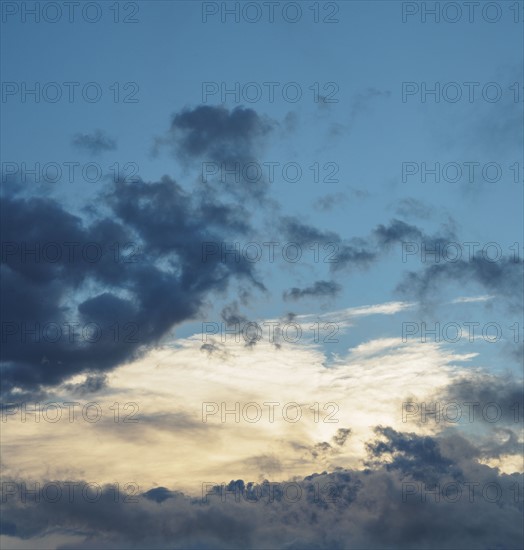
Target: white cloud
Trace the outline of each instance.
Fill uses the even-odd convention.
[[[223,482],[238,478],[258,480],[263,475],[278,481],[331,468],[358,466],[365,456],[364,442],[372,436],[372,429],[379,424],[405,429],[401,414],[402,402],[407,398],[418,400],[429,399],[436,389],[449,385],[461,370],[456,364],[472,359],[474,354],[458,355],[435,344],[405,343],[396,338],[371,340],[349,350],[345,357],[338,357],[333,366],[324,367],[325,356],[316,345],[283,343],[279,350],[268,342],[260,342],[252,348],[233,342],[219,345],[221,353],[209,354],[200,350],[202,343],[198,335],[151,352],[138,361],[121,367],[109,375],[109,387],[88,399],[99,402],[103,415],[99,422],[91,423],[84,421],[78,407],[74,423],[69,423],[65,412],[59,422],[36,422],[30,417],[22,424],[18,414],[8,418],[3,427],[5,475],[32,479],[79,478],[109,483],[134,481],[144,488],[162,484],[196,492],[204,481]],[[330,441],[339,428],[350,428],[353,433],[342,448]],[[139,404],[138,423],[122,423],[123,417],[133,412],[134,407],[122,408],[127,401]],[[311,450],[319,442],[330,442],[332,449],[313,456]],[[220,408],[234,409],[238,406],[241,418],[229,413],[221,422]],[[202,403],[209,403],[208,411],[217,413],[202,421]],[[52,399],[60,403],[73,400],[63,392]],[[28,440],[32,441],[38,453],[23,452]],[[120,422],[114,423],[115,402],[120,403]],[[299,409],[288,403],[298,403],[302,414],[300,421],[292,422]],[[270,402],[274,403],[274,421],[270,422]],[[414,429],[428,432],[434,428],[427,425]],[[258,422],[251,423],[258,413],[262,415]]]

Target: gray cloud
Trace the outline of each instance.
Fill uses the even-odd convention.
[[[248,319],[244,315],[240,313],[238,308],[238,304],[236,301],[231,304],[223,308],[221,312],[221,316],[224,322],[228,325],[242,325],[248,322]]]
[[[496,261],[491,261],[479,252],[467,260],[462,259],[452,262],[428,263],[418,272],[408,272],[397,288],[402,294],[413,295],[423,302],[438,295],[441,285],[453,282],[458,282],[470,284],[474,281],[486,290],[503,298],[510,309],[514,311],[521,312],[523,305],[523,290],[524,260],[505,256]],[[427,249],[437,250],[438,242],[428,243]]]
[[[325,250],[333,252],[330,262],[330,268],[332,272],[351,269],[366,269],[384,257],[393,247],[407,242],[424,246],[426,250],[444,251],[447,244],[460,242],[455,233],[452,220],[443,226],[440,233],[429,235],[416,226],[394,218],[386,225],[380,224],[373,229],[368,236],[343,239],[335,232],[323,231],[290,217],[285,217],[281,219],[282,231],[290,241],[306,246],[315,243],[323,246]],[[423,304],[430,302],[434,297],[438,297],[441,286],[445,284],[458,281],[470,284],[474,281],[486,290],[503,298],[509,310],[521,312],[523,305],[523,296],[524,259],[507,256],[503,256],[495,261],[484,254],[479,251],[467,260],[461,259],[454,261],[440,261],[437,254],[429,257],[420,270],[407,272],[397,287],[397,291],[403,294],[416,297]]]
[[[97,129],[93,133],[83,134],[76,134],[72,140],[72,144],[79,149],[84,150],[94,155],[98,155],[103,152],[117,150],[117,145],[116,140],[108,136],[101,130]]]
[[[320,211],[328,211],[332,210],[336,206],[342,204],[347,201],[347,196],[342,193],[336,193],[323,196],[316,200],[314,204],[314,208]]]
[[[83,220],[55,199],[23,196],[26,187],[10,180],[1,198],[1,226],[4,242],[1,261],[3,319],[2,332],[3,391],[8,393],[16,388],[36,392],[44,386],[52,386],[75,374],[86,372],[93,376],[88,385],[103,380],[103,373],[125,361],[132,360],[157,343],[177,324],[196,318],[210,293],[224,293],[231,279],[245,280],[247,286],[241,286],[242,301],[255,288],[263,290],[264,286],[255,276],[253,263],[243,258],[236,262],[222,262],[218,256],[202,259],[202,245],[207,242],[220,243],[250,231],[250,215],[241,202],[225,203],[208,190],[188,194],[177,181],[165,176],[159,181],[110,182],[97,205],[90,208],[89,218]],[[208,154],[214,159],[226,160],[232,156],[252,158],[256,151],[255,141],[270,129],[253,110],[238,109],[230,113],[222,108],[203,107],[174,116],[173,127],[183,132],[175,141],[182,155]],[[94,343],[75,334],[74,323],[81,327],[97,326],[98,338]],[[43,254],[24,255],[23,248],[43,250],[50,244],[61,256],[50,261]],[[115,260],[114,243],[120,246],[132,245],[132,258]],[[58,340],[41,336],[45,327],[57,327],[62,332]],[[91,244],[91,259],[95,250],[96,261],[87,260],[80,252]],[[257,195],[258,190],[244,189],[243,195]],[[37,336],[23,336],[26,330],[36,330]]]
[[[202,105],[192,109],[186,109],[174,115],[167,135],[156,140],[154,151],[158,152],[160,148],[167,146],[175,157],[187,165],[200,164],[202,172],[201,179],[202,188],[223,192],[245,199],[262,198],[268,189],[268,181],[256,172],[257,159],[268,135],[278,127],[277,123],[249,108],[237,107],[232,110],[219,106]]]
[[[102,390],[107,387],[108,383],[107,375],[103,374],[89,374],[86,378],[82,383],[74,384],[65,384],[64,387],[65,390],[75,395],[83,396],[100,392]]]
[[[351,429],[345,428],[341,428],[339,429],[338,429],[335,435],[332,439],[335,444],[339,446],[343,446],[345,444],[351,433]]]
[[[80,489],[71,503],[66,497],[54,503],[47,502],[43,492],[39,504],[29,498],[24,505],[17,494],[6,496],[2,518],[2,531],[30,544],[33,537],[64,533],[77,535],[79,544],[68,544],[66,548],[151,548],[208,549],[271,548],[287,549],[354,548],[453,549],[520,548],[524,537],[522,521],[523,494],[514,490],[515,484],[522,483],[522,475],[504,474],[477,461],[478,450],[460,436],[440,437],[425,437],[381,427],[376,429],[376,438],[368,443],[370,461],[364,470],[338,469],[282,483],[263,481],[256,483],[237,479],[224,484],[219,478],[205,485],[204,498],[187,496],[175,490],[159,487],[142,492],[135,502],[115,501],[115,487],[105,486],[95,504],[79,497]],[[493,501],[494,487],[499,490],[497,502]]]
[[[283,296],[284,300],[297,300],[308,297],[334,297],[342,290],[342,286],[334,281],[316,281],[313,285],[302,289],[294,287],[284,293]]]
[[[380,259],[390,250],[392,246],[400,244],[406,240],[419,242],[423,240],[438,245],[442,246],[455,237],[449,229],[445,228],[446,235],[426,236],[422,230],[415,226],[397,219],[392,219],[388,225],[379,224],[367,237],[355,237],[348,239],[344,239],[334,232],[320,230],[291,217],[283,217],[281,221],[281,227],[283,232],[290,241],[306,246],[314,243],[323,245],[326,253],[333,252],[329,257],[331,271],[335,272],[346,269],[367,268]]]

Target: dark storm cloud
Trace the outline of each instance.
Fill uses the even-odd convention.
[[[522,482],[522,475],[508,475],[478,462],[476,449],[456,434],[450,437],[425,437],[378,427],[376,439],[369,442],[370,464],[363,470],[339,469],[281,483],[265,481],[254,483],[238,479],[229,481],[217,479],[206,482],[201,496],[192,498],[164,486],[140,492],[136,502],[115,501],[115,487],[105,486],[96,502],[86,502],[78,488],[71,503],[67,497],[51,504],[42,491],[39,504],[28,496],[25,504],[20,500],[19,480],[5,480],[14,483],[5,494],[1,529],[30,545],[33,537],[65,533],[78,536],[78,543],[68,543],[66,548],[119,548],[238,549],[243,548],[313,549],[332,548],[337,550],[389,548],[416,549],[512,549],[521,547],[524,535],[522,522],[523,494],[514,487]]]
[[[79,149],[84,150],[94,155],[97,155],[103,152],[108,151],[116,150],[117,147],[116,140],[109,137],[102,130],[97,130],[89,134],[76,134],[72,140],[72,144]]]
[[[294,287],[283,293],[284,300],[298,300],[307,297],[334,297],[342,290],[342,286],[334,281],[317,281],[311,286],[302,289]]]
[[[153,346],[175,325],[196,316],[208,293],[225,290],[232,276],[243,278],[253,287],[264,288],[254,277],[252,264],[244,260],[228,264],[212,257],[202,260],[202,243],[219,242],[231,237],[243,224],[221,204],[210,205],[186,194],[176,182],[166,177],[159,182],[114,183],[106,194],[104,204],[111,208],[108,217],[99,216],[88,224],[51,199],[6,195],[1,200],[1,225],[3,240],[1,272],[2,280],[2,333],[3,391],[8,392],[15,387],[36,390],[41,385],[53,385],[74,374],[85,371],[95,375],[136,357],[148,346]],[[115,259],[114,243],[121,245],[132,243],[132,253]],[[90,255],[83,257],[82,252],[91,243]],[[81,331],[90,326],[87,336]]]

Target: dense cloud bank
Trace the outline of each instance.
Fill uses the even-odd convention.
[[[95,503],[81,497],[81,490],[55,498],[56,493],[49,488],[47,498],[42,491],[39,504],[27,495],[25,505],[20,498],[20,480],[13,481],[7,493],[4,482],[3,534],[30,540],[35,537],[65,534],[78,536],[78,542],[63,548],[139,548],[230,549],[238,548],[321,549],[427,548],[514,549],[522,547],[523,537],[522,513],[523,509],[522,476],[518,474],[506,475],[477,461],[479,450],[458,435],[431,437],[398,432],[390,428],[377,427],[375,439],[368,442],[369,460],[366,468],[358,470],[340,469],[282,483],[232,481],[210,480],[203,482],[203,494],[192,497],[161,487],[142,492],[128,503],[113,487],[104,487]],[[96,491],[89,494],[91,500],[96,499]]]

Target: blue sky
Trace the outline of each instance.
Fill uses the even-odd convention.
[[[467,2],[437,3],[439,22],[429,12],[435,2],[362,1],[275,3],[274,21],[269,21],[266,2],[145,1],[107,2],[81,3],[68,21],[66,2],[2,3],[1,69],[2,89],[2,275],[3,315],[3,405],[49,401],[138,402],[144,421],[113,438],[116,427],[104,424],[97,433],[84,421],[80,427],[88,445],[101,444],[94,461],[66,425],[27,426],[10,417],[5,432],[4,468],[6,480],[87,479],[108,483],[121,475],[140,484],[142,514],[153,518],[146,530],[146,546],[160,549],[167,542],[153,534],[164,516],[193,505],[173,502],[170,490],[195,498],[203,481],[307,479],[313,473],[360,475],[387,448],[370,442],[385,436],[395,465],[402,453],[412,453],[407,478],[429,480],[441,458],[479,478],[522,482],[522,424],[404,425],[397,415],[402,400],[493,399],[506,411],[522,384],[524,189],[524,43],[522,2],[480,2],[469,20]],[[250,534],[226,535],[212,529],[184,534],[183,524],[170,526],[177,547],[343,548],[348,539],[352,548],[438,548],[437,526],[424,517],[429,535],[409,531],[404,540],[398,527],[410,513],[400,505],[385,539],[377,540],[361,501],[355,526],[334,529],[333,540],[304,528],[258,535],[264,514],[244,518]],[[277,400],[336,402],[341,409],[339,426],[239,426],[226,423],[203,427],[200,413],[203,401],[260,401],[270,394]],[[253,345],[203,337],[203,324],[298,322],[308,336],[313,322],[337,325],[337,342],[312,342],[308,337],[277,347],[265,337]],[[73,321],[106,327],[138,322],[139,340],[132,345],[108,339],[90,347],[66,342],[25,344],[14,334],[25,323],[63,323]],[[6,548],[22,548],[28,538],[42,548],[87,548],[73,505],[57,533],[45,531],[46,506],[25,521],[14,503],[2,537]],[[85,261],[35,262],[19,253],[22,245],[72,240],[94,242],[104,248],[104,259],[88,266]],[[203,261],[202,248],[211,241],[218,251],[224,243],[257,243],[264,252],[258,263],[215,254]],[[112,530],[91,520],[94,547],[134,547],[124,531]],[[451,531],[441,547],[482,548],[480,530]],[[420,323],[460,326],[461,338],[420,339]],[[255,183],[222,174],[222,163],[259,166],[263,177]],[[137,262],[122,265],[107,259],[108,247],[116,241],[121,246],[133,241]],[[27,438],[46,445],[41,464],[16,458]],[[168,502],[152,514],[146,492],[155,487],[168,491]],[[418,437],[437,442],[440,459],[418,454]],[[118,453],[147,453],[148,467],[140,471],[132,460],[114,461]],[[512,548],[523,532],[491,538],[488,547]],[[374,495],[388,467],[377,461],[367,494]],[[299,244],[302,255],[296,263],[281,259],[285,243]],[[55,453],[66,443],[82,455],[79,466]],[[437,246],[460,258],[421,256],[420,250]],[[185,448],[172,471],[167,460],[174,448]],[[491,520],[498,534],[513,511]],[[266,242],[276,242],[276,261],[270,262]],[[113,512],[126,525],[130,521],[125,507]],[[251,441],[253,452],[233,449],[241,441]],[[222,11],[238,5],[239,22]],[[56,24],[49,21],[57,4],[63,11]],[[260,22],[245,21],[256,9],[262,10]],[[40,20],[22,11],[35,3]],[[330,510],[324,521],[337,523],[337,511]],[[58,164],[62,177],[46,182]],[[353,446],[337,428],[351,430]],[[468,323],[475,323],[476,337],[468,338]],[[445,523],[453,507],[439,509]],[[299,6],[301,17],[294,23],[288,20]],[[479,502],[478,517],[492,512]],[[268,181],[269,166],[275,166],[274,181]],[[335,264],[322,261],[334,250]],[[404,340],[407,324],[417,329]],[[38,93],[23,96],[24,85]],[[437,165],[439,182],[430,171]],[[294,166],[302,172],[294,182]],[[165,429],[169,418],[176,430]]]

